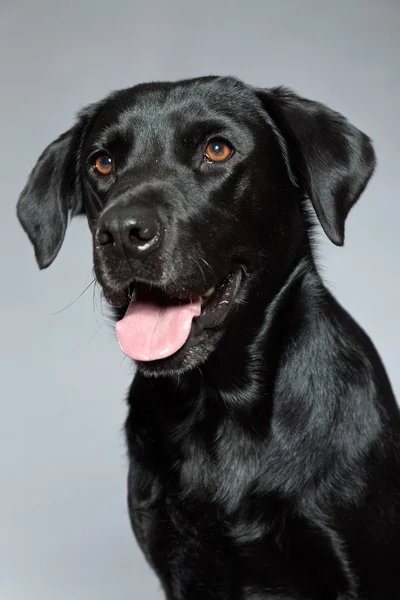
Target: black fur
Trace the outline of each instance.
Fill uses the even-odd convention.
[[[128,396],[129,411],[126,428],[130,464],[128,492],[131,522],[141,548],[159,576],[169,600],[399,600],[400,594],[400,418],[390,383],[372,342],[325,288],[315,265],[310,240],[314,221],[311,205],[328,237],[337,245],[343,245],[345,220],[372,175],[376,159],[369,139],[339,114],[282,88],[258,91],[232,78],[209,77],[175,83],[152,83],[121,91],[80,113],[76,125],[43,152],[19,200],[18,215],[35,248],[39,267],[46,267],[55,259],[64,238],[68,215],[86,213],[94,236],[94,264],[97,277],[118,318],[126,311],[132,281],[153,285],[169,296],[201,294],[234,272],[238,288],[226,317],[216,326],[193,332],[183,348],[167,359],[140,363]],[[144,205],[156,208],[165,231],[155,251],[141,259],[110,256],[97,241],[99,217],[109,208],[123,206],[139,212]],[[204,147],[212,137],[227,140],[235,148],[232,157],[222,164],[204,162]],[[98,177],[93,168],[93,157],[106,149],[115,161],[111,177]]]

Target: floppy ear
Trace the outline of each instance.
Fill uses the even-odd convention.
[[[344,242],[345,221],[350,210],[356,202],[365,188],[374,170],[375,164],[375,154],[370,139],[350,123],[340,114],[319,103],[302,98],[286,88],[279,87],[268,90],[256,90],[257,95],[277,128],[285,159],[291,176],[307,195],[328,238],[337,245],[341,246]]]
[[[34,247],[36,259],[40,269],[48,267],[55,259],[61,247],[65,235],[69,213],[73,216],[84,213],[83,204],[79,163],[82,142],[92,108],[92,106],[81,113],[78,118],[77,124],[54,141],[47,147],[39,158],[20,196],[17,207],[17,215],[23,227]]]

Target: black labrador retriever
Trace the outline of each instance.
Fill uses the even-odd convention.
[[[374,171],[375,157],[370,139],[338,113],[283,88],[255,89],[229,77],[206,77],[172,83],[150,83],[119,91],[80,112],[75,125],[46,148],[39,159],[18,202],[18,216],[35,249],[38,264],[43,269],[53,262],[63,242],[68,216],[86,214],[93,237],[95,274],[117,319],[117,335],[123,351],[136,362],[137,372],[128,395],[129,413],[126,430],[130,464],[128,498],[132,527],[145,556],[158,574],[168,600],[400,600],[400,415],[386,372],[370,339],[324,287],[312,254],[314,212],[331,242],[342,246],[346,218]]]

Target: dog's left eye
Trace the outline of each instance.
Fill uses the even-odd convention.
[[[109,155],[104,153],[97,157],[94,164],[96,171],[102,175],[109,175],[111,172],[113,168],[113,163],[112,159]]]
[[[232,156],[233,152],[232,146],[223,140],[217,139],[209,142],[205,150],[204,159],[209,162],[223,162],[227,160]]]

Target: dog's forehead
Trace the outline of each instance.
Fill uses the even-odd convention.
[[[168,122],[179,120],[181,126],[201,120],[219,120],[223,122],[233,121],[237,123],[245,123],[253,112],[259,109],[259,104],[252,89],[236,79],[217,77],[208,77],[172,83],[157,83],[143,84],[114,93],[108,100],[102,109],[97,122],[98,127],[117,125],[124,128],[130,124],[160,126],[164,126]]]

